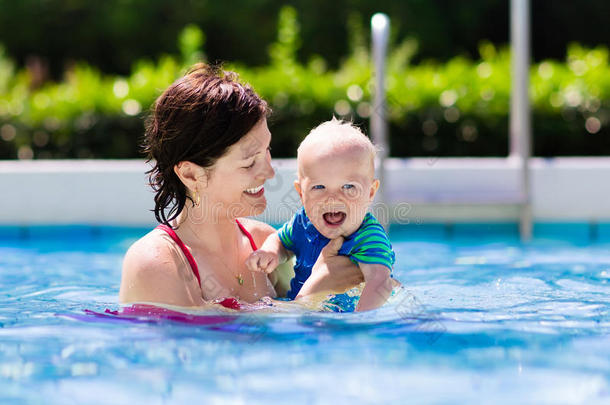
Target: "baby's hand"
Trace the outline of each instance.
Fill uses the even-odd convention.
[[[272,272],[279,264],[279,259],[278,254],[268,251],[259,249],[253,252],[246,260],[246,264],[247,268],[251,271],[255,271],[264,272],[268,274]]]

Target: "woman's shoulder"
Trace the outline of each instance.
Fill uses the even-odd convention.
[[[133,243],[128,250],[125,256],[125,260],[133,261],[139,265],[137,267],[148,267],[152,265],[154,266],[157,262],[161,262],[169,256],[173,255],[171,240],[162,230],[154,229]]]
[[[269,225],[263,222],[254,219],[248,218],[238,218],[239,221],[252,236],[255,241],[257,246],[261,246],[265,240],[268,236],[276,231],[276,229]]]
[[[177,305],[193,305],[190,300],[184,300],[184,290],[191,287],[185,285],[185,279],[191,278],[184,275],[186,271],[184,261],[178,253],[177,248],[168,235],[159,230],[153,230],[132,244],[124,256],[120,297],[120,302],[158,302]],[[195,278],[194,283],[196,287],[197,282]]]
[[[153,230],[132,244],[127,251],[123,259],[123,278],[127,277],[142,280],[154,280],[164,273],[175,273],[178,271],[179,263],[175,250],[169,238],[164,236],[161,230]]]

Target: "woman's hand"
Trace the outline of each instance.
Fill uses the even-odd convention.
[[[351,261],[347,256],[338,255],[338,251],[343,243],[344,239],[340,237],[330,241],[324,248],[313,267],[311,275],[304,284],[296,298],[300,298],[326,291],[333,292],[343,292],[359,284],[364,281],[364,277],[358,266]]]

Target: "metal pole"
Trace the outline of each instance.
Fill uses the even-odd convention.
[[[530,240],[532,235],[532,218],[530,184],[529,161],[531,153],[531,118],[529,94],[530,36],[530,7],[529,0],[511,0],[511,74],[512,78],[511,87],[510,128],[510,153],[509,157],[518,161],[521,169],[521,183],[520,232],[522,241]]]
[[[385,68],[389,34],[390,22],[388,16],[382,13],[375,13],[371,20],[372,39],[373,69],[375,81],[374,84],[374,91],[373,108],[370,120],[372,141],[380,148],[378,155],[378,177],[380,181],[380,187],[377,200],[389,214],[380,216],[379,220],[387,231],[390,218],[385,189],[385,160],[389,153],[387,138],[386,103],[385,74]]]

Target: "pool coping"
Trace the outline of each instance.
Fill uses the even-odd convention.
[[[155,222],[152,214],[153,196],[145,174],[151,165],[139,160],[60,160],[0,161],[0,188],[7,193],[0,200],[0,224],[19,226],[75,224],[135,226],[152,226]],[[519,187],[520,175],[518,162],[503,158],[390,158],[387,162],[385,193],[388,199],[388,205],[375,205],[395,223],[440,223],[444,224],[516,222],[518,215]],[[562,157],[549,159],[535,158],[531,160],[532,182],[532,206],[535,223],[575,222],[588,223],[605,223],[610,221],[610,157]],[[292,186],[296,171],[296,159],[273,159],[276,177],[266,183],[267,209],[260,219],[273,223],[282,223],[301,205]]]

